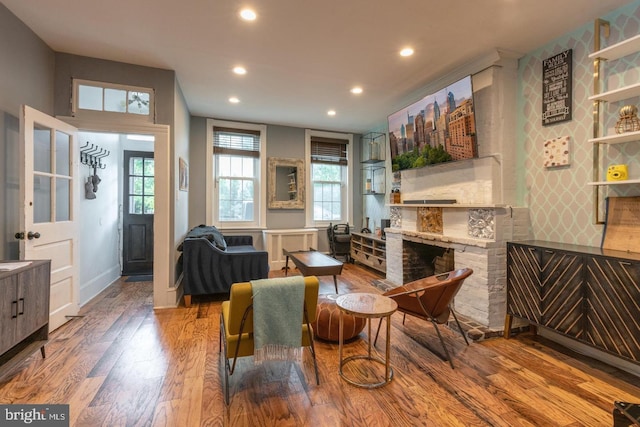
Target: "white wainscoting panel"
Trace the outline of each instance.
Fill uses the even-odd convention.
[[[282,269],[285,265],[285,257],[283,254],[283,248],[289,251],[304,250],[308,250],[311,248],[317,249],[318,229],[314,228],[304,228],[302,229],[281,229],[263,230],[263,235],[265,247],[269,254],[269,264],[271,270],[277,270]]]

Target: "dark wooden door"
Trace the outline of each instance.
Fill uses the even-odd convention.
[[[123,218],[123,270],[122,275],[148,275],[153,273],[153,245],[154,239],[153,232],[154,210],[154,152],[124,151],[124,187]]]
[[[576,338],[580,338],[584,329],[584,293],[583,289],[584,279],[584,262],[583,257],[577,254],[544,248],[541,248],[541,280],[542,290],[541,315],[540,324],[564,334]]]
[[[587,263],[587,270],[586,287],[588,306],[586,312],[586,332],[583,340],[592,345],[636,362],[640,362],[640,262],[606,257],[589,257]]]
[[[533,322],[539,324],[541,319],[541,309],[540,305],[541,301],[541,262],[540,249],[525,245],[520,245],[509,243],[507,251],[507,284],[508,288],[507,297],[507,313]]]

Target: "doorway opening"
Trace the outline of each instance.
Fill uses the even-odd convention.
[[[124,150],[124,166],[122,224],[122,276],[143,276],[148,277],[153,275],[153,237],[154,197],[155,189],[154,182],[155,168],[153,152]]]
[[[85,188],[80,201],[80,228],[79,243],[80,253],[79,280],[82,285],[80,299],[81,303],[91,298],[122,275],[133,276],[146,275],[152,280],[153,264],[155,191],[154,136],[150,135],[89,131],[78,131],[80,145],[91,144],[110,154],[101,159],[103,167],[97,168],[88,165],[80,164],[79,177],[86,187],[93,183],[93,194]]]

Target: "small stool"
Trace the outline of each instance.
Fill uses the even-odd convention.
[[[336,304],[337,294],[320,294],[318,300],[316,318],[311,324],[315,334],[315,337],[325,341],[334,342],[339,342],[339,322],[340,310]],[[361,333],[364,328],[366,323],[366,319],[349,315],[344,315],[344,340],[347,341],[356,337]]]

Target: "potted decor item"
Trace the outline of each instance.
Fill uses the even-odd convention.
[[[640,121],[637,116],[638,110],[635,105],[624,105],[620,110],[620,118],[615,125],[615,129],[616,133],[620,134],[628,132],[636,131],[640,131]]]

